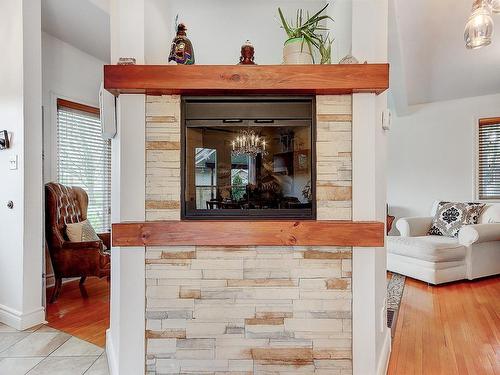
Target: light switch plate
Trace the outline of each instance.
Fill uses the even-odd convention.
[[[11,155],[9,161],[9,169],[12,170],[17,170],[18,168],[18,157],[15,153],[14,155]]]

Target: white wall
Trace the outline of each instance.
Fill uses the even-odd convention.
[[[44,182],[57,181],[56,153],[57,149],[56,137],[57,127],[56,97],[58,97],[88,105],[98,107],[98,92],[103,76],[103,66],[106,62],[100,60],[46,33],[42,33],[42,69],[44,120]]]
[[[281,64],[283,43],[288,38],[280,26],[277,8],[281,7],[287,18],[294,18],[296,9],[302,8],[313,13],[321,9],[328,2],[324,0],[299,1],[295,0],[254,0],[250,1],[238,0],[229,1],[221,0],[198,1],[194,0],[145,0],[145,58],[147,64],[163,64],[167,62],[175,26],[175,16],[179,13],[179,21],[185,23],[188,29],[187,34],[193,44],[196,64],[235,64],[239,61],[240,47],[248,38],[255,46],[255,60],[257,64]],[[329,13],[335,21],[329,25],[332,29],[331,34],[335,39],[332,56],[335,61],[347,54],[351,50],[350,21],[351,0],[330,1]]]
[[[429,215],[433,201],[437,199],[448,200],[474,200],[475,166],[474,162],[475,130],[479,118],[500,116],[500,94],[440,102],[410,107],[411,114],[404,116],[393,115],[392,127],[389,133],[388,158],[388,200],[390,213],[395,217]]]
[[[35,0],[13,0],[0,2],[0,44],[2,48],[2,61],[0,68],[0,127],[9,131],[12,137],[11,149],[0,151],[0,291],[0,321],[21,330],[42,322],[44,318],[42,303],[42,253],[43,249],[42,234],[42,142],[41,99],[41,15],[40,2]],[[9,170],[9,158],[18,156],[18,170]],[[14,209],[10,210],[5,206],[8,200],[14,201]]]

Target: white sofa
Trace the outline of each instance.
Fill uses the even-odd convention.
[[[387,266],[388,270],[433,284],[438,284],[465,279],[471,280],[500,273],[500,204],[487,204],[482,213],[477,224],[464,226],[460,230],[457,238],[431,235],[427,235],[439,202],[435,202],[430,217],[412,217],[402,218],[397,221],[396,226],[401,236],[387,236]]]

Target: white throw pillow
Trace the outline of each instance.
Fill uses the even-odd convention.
[[[80,242],[99,241],[101,240],[88,220],[83,220],[85,221],[75,223],[71,223],[66,225],[66,232],[68,239],[72,242]]]

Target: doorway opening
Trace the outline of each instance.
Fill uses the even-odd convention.
[[[105,333],[109,325],[110,268],[111,191],[111,142],[102,138],[99,109],[93,106],[54,96],[54,120],[52,129],[52,139],[54,143],[49,158],[54,172],[45,181],[45,237],[46,241],[45,262],[46,319],[50,327],[60,330],[101,347],[105,346]]]

